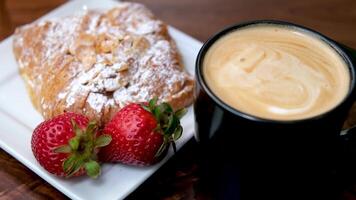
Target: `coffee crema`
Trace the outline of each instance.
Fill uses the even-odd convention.
[[[347,65],[339,54],[325,42],[309,34],[285,26],[264,24],[248,26],[225,35],[218,39],[208,50],[203,60],[203,75],[210,89],[224,102],[239,111],[266,119],[281,120],[292,120],[303,119],[319,115],[332,109],[342,101],[349,91],[350,75]]]

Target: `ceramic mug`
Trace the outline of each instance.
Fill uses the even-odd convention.
[[[196,128],[196,133],[195,137],[199,144],[200,148],[203,176],[203,181],[215,199],[336,199],[348,176],[347,168],[351,169],[352,163],[347,155],[356,156],[350,149],[356,148],[356,144],[352,145],[344,139],[350,137],[352,133],[340,136],[342,125],[356,97],[355,80],[356,55],[354,51],[311,29],[287,22],[270,20],[262,20],[237,24],[223,30],[212,37],[203,45],[197,57],[196,64],[196,75],[197,79],[196,100],[194,105]],[[331,110],[314,117],[298,120],[281,121],[261,118],[237,110],[222,101],[209,87],[204,78],[202,69],[204,58],[209,48],[221,37],[233,31],[257,24],[266,24],[278,26],[287,26],[322,40],[333,48],[347,64],[351,81],[348,93],[342,101]],[[345,153],[345,148],[349,154]]]

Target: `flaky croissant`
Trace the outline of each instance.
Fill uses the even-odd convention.
[[[160,102],[165,101],[169,103],[176,109],[184,107],[192,103],[193,99],[194,79],[184,71],[175,43],[168,34],[167,27],[162,21],[156,19],[150,11],[140,4],[134,3],[123,3],[108,11],[90,11],[63,18],[33,23],[16,29],[13,42],[13,50],[19,65],[21,75],[25,82],[33,104],[38,111],[47,119],[59,114],[69,111],[84,114],[102,124],[110,120],[114,113],[125,105],[131,102],[144,102],[156,96]]]

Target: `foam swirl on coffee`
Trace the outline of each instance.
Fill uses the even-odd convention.
[[[209,86],[217,96],[231,106],[243,112],[264,118],[282,120],[287,120],[307,118],[326,112],[337,105],[346,95],[349,89],[350,78],[346,63],[333,49],[321,40],[290,28],[268,25],[259,25],[232,32],[221,38],[211,46],[204,58],[204,76]]]

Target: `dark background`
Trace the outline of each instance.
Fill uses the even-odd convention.
[[[346,45],[356,48],[356,0],[238,0],[135,0],[144,4],[153,11],[155,15],[164,21],[203,42],[216,32],[226,26],[248,20],[259,19],[276,19],[288,21],[303,25],[316,30]],[[210,199],[204,191],[199,190],[199,166],[195,161],[196,148],[194,142],[190,142],[180,153],[130,196],[129,199],[170,199],[174,200],[187,199]],[[5,152],[0,149],[0,199],[66,199],[66,197]],[[0,0],[0,41],[13,33],[14,28],[20,25],[31,22],[58,6],[66,2],[65,0]],[[351,187],[345,191],[344,200],[356,199],[352,194],[355,189]]]

